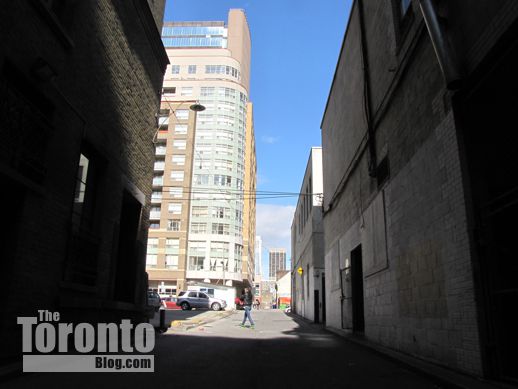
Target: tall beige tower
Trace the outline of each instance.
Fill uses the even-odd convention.
[[[245,14],[241,9],[229,10],[228,21],[176,22],[164,22],[162,37],[170,62],[164,80],[161,116],[156,140],[157,148],[155,171],[153,217],[149,233],[147,267],[150,287],[162,294],[175,295],[192,284],[217,287],[235,287],[239,290],[253,283],[254,255],[256,167],[252,106],[249,100],[250,58],[250,34]],[[189,107],[202,105],[204,110],[195,112]]]

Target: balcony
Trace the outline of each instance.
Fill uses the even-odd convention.
[[[151,211],[150,214],[150,220],[160,220],[161,212],[162,211]]]
[[[154,171],[164,171],[165,167],[165,161],[156,161],[154,164]]]

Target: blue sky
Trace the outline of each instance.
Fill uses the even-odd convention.
[[[320,125],[337,61],[351,5],[350,0],[217,0],[167,0],[165,21],[221,20],[226,21],[229,8],[240,8],[245,10],[251,32],[252,42],[252,53],[250,99],[254,105],[254,117],[258,171],[258,191],[268,191],[299,192],[301,183],[311,146],[321,146]],[[265,250],[269,247],[286,247],[290,258],[290,231],[293,211],[297,201],[296,197],[258,200],[257,223],[257,233],[262,236]],[[263,273],[267,268],[267,255],[266,250],[263,254]]]

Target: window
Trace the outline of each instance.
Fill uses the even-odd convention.
[[[210,249],[211,247],[211,253],[214,253],[219,256],[220,253],[222,256],[229,253],[229,243],[227,242],[222,242],[212,241],[211,244]]]
[[[215,93],[215,87],[201,87],[200,94],[200,96],[206,97],[209,96],[213,96]]]
[[[168,205],[168,209],[169,213],[178,214],[180,214],[182,210],[182,204],[180,203],[169,203]]]
[[[180,220],[168,220],[167,223],[167,230],[169,231],[173,231],[177,232],[180,231],[180,224],[181,226]]]
[[[186,141],[184,140],[174,140],[173,143],[173,147],[178,149],[181,150],[185,150],[186,148]]]
[[[153,178],[153,185],[156,186],[162,186],[163,184],[163,175],[155,175]]]
[[[207,217],[208,215],[208,207],[202,206],[193,206],[192,209],[192,217]]]
[[[217,170],[225,170],[232,171],[232,162],[231,160],[215,159],[214,164],[214,169]]]
[[[178,268],[178,255],[177,255],[170,254],[165,256],[166,264],[166,268],[173,270],[179,269]]]
[[[179,248],[179,239],[177,238],[169,238],[167,239],[166,240],[166,246],[165,253],[168,254],[178,254]]]
[[[76,188],[74,197],[73,218],[74,225],[79,227],[83,211],[83,207],[85,202],[85,195],[87,187],[87,182],[89,163],[89,159],[85,155],[81,154],[80,157],[76,180]]]
[[[214,185],[222,186],[226,186],[230,187],[231,185],[231,176],[223,175],[214,175]]]
[[[189,264],[188,269],[192,271],[198,271],[203,270],[205,257],[201,256],[190,256],[189,259]],[[198,294],[195,292],[190,292],[193,293]]]
[[[165,161],[163,160],[156,160],[154,164],[154,170],[157,171],[163,171],[165,167]]]
[[[209,178],[210,176],[206,174],[198,174],[194,176],[194,180],[197,185],[208,185],[209,183]]]
[[[160,219],[161,207],[159,206],[152,206],[150,210],[150,219]]]
[[[171,159],[171,161],[175,164],[180,165],[184,165],[185,163],[185,155],[173,155]]]
[[[184,172],[182,171],[171,171],[171,175],[170,175],[172,180],[175,181],[183,181],[184,177]]]
[[[163,90],[163,95],[168,95],[168,94],[172,95],[176,94],[176,87],[164,87]]]
[[[192,96],[193,92],[193,88],[191,87],[182,87],[181,92],[181,96]]]
[[[156,221],[150,221],[149,228],[152,229],[159,229],[160,227],[160,223]]]
[[[204,254],[206,250],[206,242],[204,241],[189,241],[189,248],[191,252],[203,253]]]
[[[226,207],[213,207],[211,210],[211,217],[214,218],[229,219],[230,217],[230,209]]]
[[[223,235],[229,235],[229,226],[228,224],[220,223],[213,223],[212,226],[212,234]]]
[[[196,72],[196,65],[189,65],[188,68],[188,73],[191,74],[195,74]]]
[[[187,120],[189,116],[189,110],[185,109],[179,109],[175,111],[175,115],[178,120]]]
[[[157,265],[157,255],[155,254],[147,254],[146,259],[146,266],[151,268],[155,268]]]
[[[176,124],[175,127],[175,133],[180,134],[187,134],[188,127],[187,124]]]
[[[172,65],[171,68],[171,73],[174,74],[179,74],[180,72],[180,65]]]
[[[157,143],[155,147],[155,155],[165,155],[166,153],[166,144],[164,143]]]
[[[172,197],[177,198],[181,198],[183,194],[183,188],[179,187],[172,187],[170,188],[169,189],[169,193]]]
[[[207,223],[200,223],[195,222],[191,223],[191,233],[200,234],[206,234],[207,232]]]
[[[162,199],[162,192],[160,191],[154,191],[152,192],[151,201],[154,202],[160,202]]]

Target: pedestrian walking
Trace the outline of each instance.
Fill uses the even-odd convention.
[[[244,292],[241,297],[242,302],[243,300],[244,311],[245,309],[243,320],[240,326],[244,326],[247,319],[249,320],[252,328],[255,326],[254,322],[251,316],[251,313],[253,301],[253,297],[251,292],[249,288],[245,288]]]

